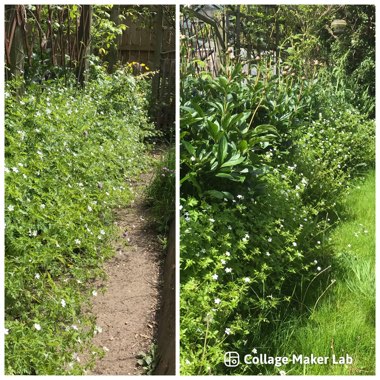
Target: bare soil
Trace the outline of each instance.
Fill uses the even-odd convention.
[[[148,352],[154,342],[157,328],[157,317],[159,305],[160,289],[160,271],[162,256],[162,249],[154,229],[149,224],[149,211],[144,205],[142,190],[150,180],[149,175],[143,175],[139,184],[135,187],[138,194],[131,206],[117,211],[116,223],[119,230],[118,237],[114,242],[115,256],[105,264],[107,281],[96,285],[105,286],[106,290],[104,294],[99,293],[94,299],[92,312],[97,318],[96,324],[103,330],[94,337],[94,344],[103,348],[105,356],[97,362],[93,371],[88,374],[97,375],[136,375],[143,374],[143,369],[137,365],[137,355],[141,352]]]

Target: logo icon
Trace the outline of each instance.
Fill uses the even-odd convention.
[[[225,366],[230,367],[237,367],[240,363],[240,358],[239,353],[235,352],[226,352],[224,356],[224,362]]]

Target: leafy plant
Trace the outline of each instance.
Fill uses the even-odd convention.
[[[85,91],[64,87],[59,79],[42,88],[36,84],[27,86],[23,95],[18,95],[18,82],[7,82],[5,92],[5,300],[5,373],[23,375],[82,374],[86,367],[80,364],[82,353],[91,346],[92,338],[98,331],[92,316],[83,315],[81,307],[95,294],[96,289],[89,288],[89,282],[102,274],[102,263],[112,254],[111,243],[114,231],[112,215],[113,208],[129,203],[133,198],[130,182],[149,164],[149,158],[144,159],[146,150],[145,139],[154,133],[154,128],[148,121],[143,80],[118,71],[113,77],[104,73],[88,84]]]

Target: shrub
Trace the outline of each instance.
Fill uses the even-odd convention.
[[[183,117],[181,121],[181,183],[181,316],[181,374],[216,374],[237,373],[235,369],[227,369],[223,362],[224,353],[230,351],[246,353],[262,344],[272,329],[290,316],[304,314],[317,300],[321,282],[327,282],[331,266],[335,265],[331,252],[328,232],[339,218],[339,210],[337,205],[349,186],[350,179],[372,165],[374,161],[374,123],[362,116],[347,100],[349,93],[335,83],[337,77],[323,69],[316,69],[312,78],[278,77],[272,74],[254,78],[240,74],[226,78],[224,73],[214,79],[205,74],[189,79],[183,91]],[[247,128],[248,120],[253,120],[253,126],[263,124],[276,129],[276,138],[266,135],[257,145],[255,140],[246,139],[248,154],[244,155],[238,147],[244,136],[238,126],[222,129],[226,109],[234,115],[250,114],[245,120],[242,115],[240,129]],[[225,158],[225,145],[232,153],[237,147],[239,161],[229,167],[229,175],[243,178],[228,186],[217,178]],[[240,364],[239,373],[257,374],[261,372],[273,374],[278,372],[258,366],[247,366]],[[225,107],[216,105],[214,99],[218,96],[224,99]],[[250,83],[254,83],[259,92],[255,95],[249,89]],[[189,181],[197,191],[189,190]],[[261,168],[258,176],[253,167]],[[226,142],[220,144],[224,135]]]

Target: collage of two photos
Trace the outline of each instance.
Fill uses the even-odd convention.
[[[181,375],[185,376],[214,375],[375,375],[375,322],[376,306],[375,245],[375,5],[187,4],[90,4],[3,5],[4,39],[4,296],[2,364],[5,375]]]

